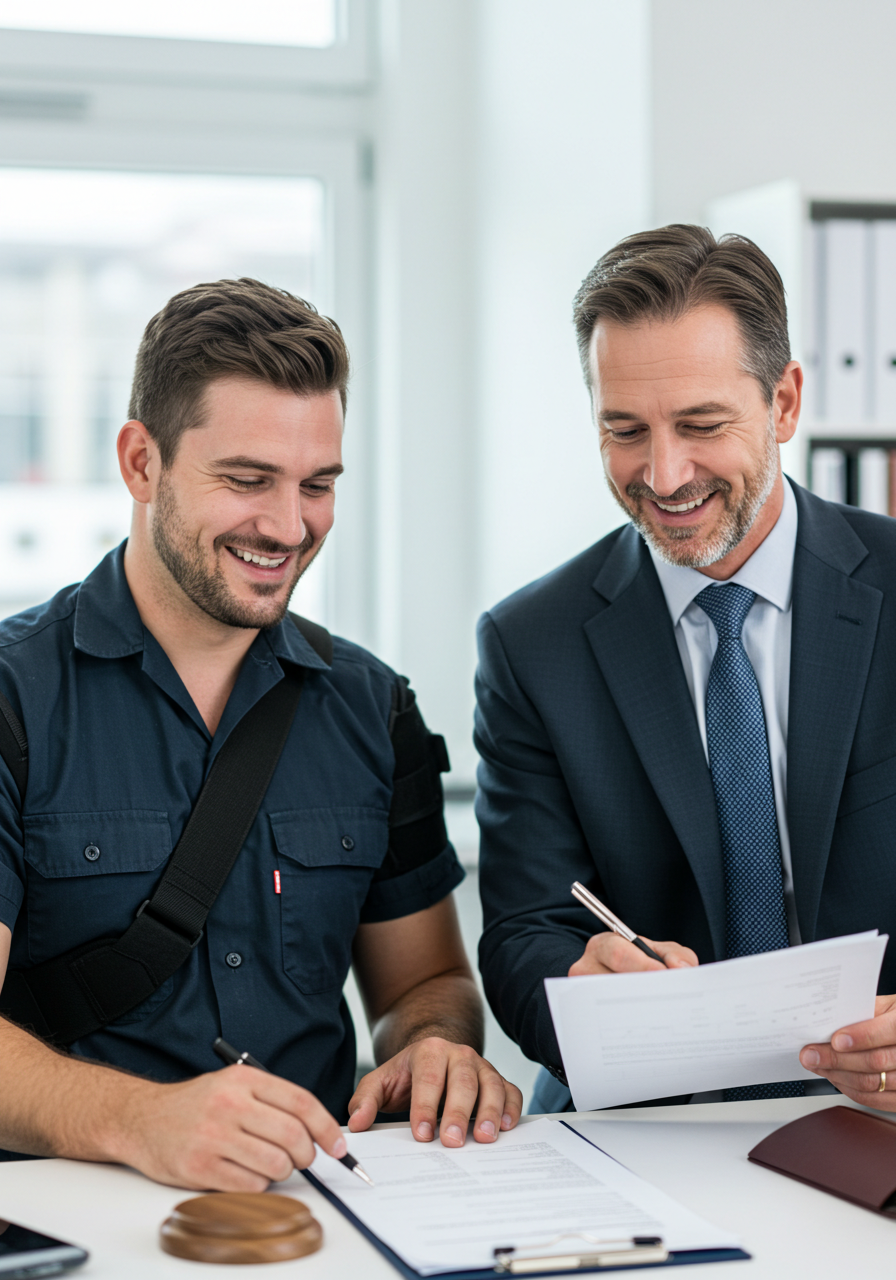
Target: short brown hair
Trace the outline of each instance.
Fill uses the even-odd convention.
[[[647,318],[676,319],[695,306],[714,303],[727,307],[737,317],[744,343],[744,369],[759,381],[767,405],[772,403],[774,391],[791,357],[783,281],[771,261],[754,242],[741,235],[726,235],[717,240],[708,229],[694,225],[674,224],[627,237],[602,256],[581,284],[574,301],[574,315],[579,351],[586,382],[590,386],[589,348],[595,325],[601,318],[631,325]]]
[[[243,376],[307,397],[338,390],[345,411],[350,358],[338,324],[319,313],[312,304],[285,291],[249,278],[199,284],[175,295],[147,325],[137,355],[129,411],[130,418],[141,421],[158,446],[163,467],[171,466],[184,430],[202,425],[202,395],[210,382],[225,376]]]

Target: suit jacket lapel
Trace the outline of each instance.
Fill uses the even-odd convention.
[[[814,940],[819,901],[842,787],[875,642],[882,592],[849,576],[868,555],[867,548],[838,510],[795,486],[799,515],[793,586],[791,664],[788,736],[787,803],[795,898],[802,942]]]
[[[609,689],[655,792],[682,845],[694,875],[706,910],[717,958],[724,958],[724,885],[714,793],[666,601],[648,553],[635,529],[624,529],[593,586],[610,603],[585,624],[585,630]]]

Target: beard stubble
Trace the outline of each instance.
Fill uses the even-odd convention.
[[[309,533],[300,545],[288,547],[260,537],[245,538],[225,533],[216,538],[213,545],[217,557],[231,554],[227,548],[229,541],[260,555],[273,556],[296,553],[294,574],[288,583],[252,583],[251,589],[260,602],[257,608],[236,598],[228,584],[219,559],[210,567],[199,541],[190,534],[179,508],[174,488],[163,471],[160,481],[152,524],[153,544],[160,559],[183,592],[197,607],[217,621],[229,626],[247,629],[273,628],[283,620],[293,591],[299,579],[317,555],[303,559],[313,545],[313,538]]]
[[[624,500],[607,476],[608,484],[612,494],[643,538],[664,563],[698,569],[715,564],[733,551],[748,534],[773,487],[778,474],[778,453],[773,421],[770,416],[762,460],[756,472],[746,478],[743,495],[737,503],[731,502],[732,485],[721,478],[684,486],[671,497],[659,499],[670,504],[692,501],[718,491],[722,496],[724,508],[718,527],[708,539],[699,539],[698,531],[694,526],[671,527],[659,534],[638,507],[632,508]],[[626,495],[633,500],[643,499],[656,500],[658,496],[646,486],[634,482],[626,487]]]

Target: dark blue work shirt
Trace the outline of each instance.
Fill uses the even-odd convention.
[[[29,780],[23,813],[12,777],[0,759],[0,920],[13,930],[10,966],[25,969],[95,938],[123,933],[162,875],[217,753],[239,720],[283,675],[282,660],[307,668],[302,698],[283,753],[249,836],[208,918],[204,937],[178,972],[137,1009],[73,1045],[71,1050],[166,1082],[220,1067],[210,1045],[218,1035],[264,1062],[272,1071],[312,1090],[335,1115],[344,1116],[355,1069],[355,1034],[342,993],[358,923],[395,919],[434,905],[464,877],[452,847],[412,871],[377,880],[387,849],[394,757],[388,731],[394,673],[364,649],[336,637],[331,667],[318,656],[289,620],[255,637],[213,739],[164,650],[143,625],[125,579],[122,546],[107,556],[84,582],[0,624],[0,686],[22,719],[29,742]]]

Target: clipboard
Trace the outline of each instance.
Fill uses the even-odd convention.
[[[656,1237],[644,1238],[640,1245],[631,1240],[628,1248],[620,1248],[626,1241],[600,1241],[581,1235],[562,1238],[581,1242],[579,1247],[571,1247],[565,1256],[549,1255],[540,1258],[535,1249],[515,1250],[510,1247],[495,1250],[495,1265],[487,1268],[441,1272],[425,1280],[500,1280],[505,1276],[523,1274],[534,1278],[621,1270],[628,1271],[659,1267],[728,1261],[750,1260],[751,1255],[739,1248],[667,1251]],[[337,1195],[306,1169],[301,1173],[394,1267],[407,1280],[423,1280],[422,1273],[412,1267],[355,1215]],[[605,1155],[609,1154],[566,1122],[561,1120],[564,1127]],[[518,1261],[525,1261],[523,1268],[510,1266],[514,1253]],[[545,1241],[544,1248],[553,1245],[557,1241]],[[595,1255],[603,1257],[607,1261],[597,1261]]]

